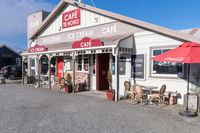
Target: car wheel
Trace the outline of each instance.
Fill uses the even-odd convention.
[[[8,78],[8,79],[13,80],[15,79],[15,75],[14,74],[10,74]]]

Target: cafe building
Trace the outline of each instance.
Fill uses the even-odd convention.
[[[154,56],[176,47],[183,42],[190,41],[200,43],[200,39],[189,34],[187,34],[138,20],[100,9],[71,0],[61,0],[61,2],[49,13],[42,11],[34,13],[28,16],[28,49],[22,53],[23,60],[28,59],[28,75],[47,75],[49,78],[50,89],[53,82],[54,77],[64,77],[68,74],[72,75],[73,84],[84,84],[83,89],[91,91],[104,91],[109,89],[107,78],[108,71],[112,72],[112,86],[115,91],[115,100],[119,100],[124,94],[124,81],[129,81],[133,84],[135,83],[145,85],[157,86],[159,87],[163,84],[167,84],[167,90],[180,92],[182,95],[186,93],[186,87],[187,83],[184,77],[186,69],[184,64],[161,62],[155,62],[149,59]],[[180,98],[178,103],[182,103],[182,98]]]

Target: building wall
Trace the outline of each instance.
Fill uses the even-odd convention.
[[[174,48],[181,44],[182,44],[182,42],[160,35],[154,33],[148,32],[140,32],[142,33],[138,33],[134,34],[135,40],[135,46],[133,46],[135,49],[135,53],[140,54],[138,53],[142,53],[146,55],[145,60],[146,58],[145,65],[145,79],[143,80],[136,79],[136,84],[140,84],[146,86],[157,86],[159,90],[160,88],[165,83],[167,87],[166,91],[169,91],[176,92],[180,93],[182,97],[178,99],[178,103],[181,104],[183,103],[183,95],[186,94],[187,88],[187,82],[186,78],[182,78],[177,75],[171,77],[165,76],[167,77],[152,77],[150,73],[151,73],[151,63],[152,61],[150,60],[151,56],[151,48],[159,47],[168,48]],[[132,82],[133,84],[133,80],[131,77],[131,59],[127,57],[126,62],[126,75],[120,75],[120,80],[119,86],[120,84],[119,91],[120,95],[123,96],[124,94],[124,81],[128,80]],[[198,64],[193,64],[192,66],[191,64],[190,75],[190,86],[192,86],[192,82],[195,82],[195,77],[193,76],[197,76],[198,73],[200,73],[200,65]],[[187,67],[184,66],[184,75],[188,74],[187,73]],[[113,76],[114,81],[115,83],[115,76]],[[126,42],[127,44],[132,42]],[[115,89],[115,84],[113,84],[113,85]]]
[[[2,66],[11,65],[16,65],[16,58],[19,58],[21,63],[21,56],[20,56],[16,53],[4,46],[0,48],[0,60],[1,64],[0,62],[0,68],[4,67]]]
[[[107,17],[105,17],[101,15],[97,14],[81,9],[80,10],[80,15],[81,13],[80,20],[80,25],[75,26],[66,28],[62,28],[62,14],[66,12],[72,11],[73,10],[78,9],[77,7],[70,5],[69,5],[65,7],[52,21],[40,35],[41,36],[45,36],[53,34],[58,33],[69,31],[77,29],[84,28],[92,26],[99,25],[112,22],[116,21]]]

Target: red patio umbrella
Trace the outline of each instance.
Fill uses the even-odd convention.
[[[152,58],[151,59],[156,61],[169,62],[174,62],[187,63],[188,65],[188,76],[187,81],[188,79],[187,90],[187,96],[186,113],[190,112],[188,110],[188,102],[189,86],[189,76],[190,64],[195,63],[200,63],[200,44],[199,44],[192,42],[185,42],[178,47],[174,49],[168,51],[164,53],[159,55]]]

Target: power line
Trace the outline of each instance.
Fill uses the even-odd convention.
[[[90,0],[92,3],[95,8],[96,6],[93,0]]]

